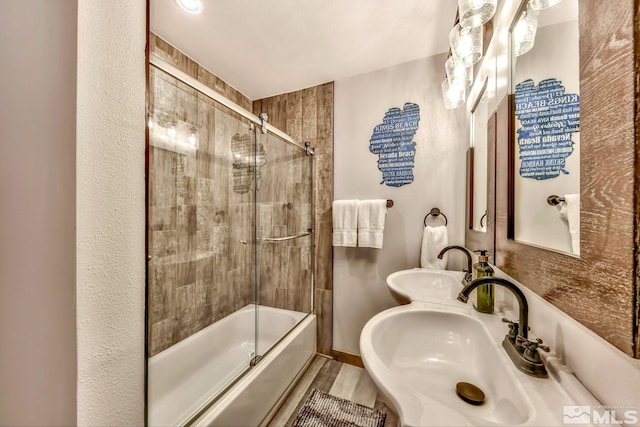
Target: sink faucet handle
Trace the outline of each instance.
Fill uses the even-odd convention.
[[[519,323],[516,321],[509,320],[508,318],[504,317],[501,319],[503,323],[507,323],[509,328],[517,330],[519,327]]]
[[[523,356],[525,359],[533,363],[542,363],[540,356],[537,350],[539,349],[548,352],[550,351],[549,346],[541,345],[543,341],[539,337],[535,340],[522,339]]]
[[[465,286],[473,280],[473,278],[472,274],[469,270],[465,269],[462,269],[463,274],[464,272],[464,277],[462,280],[462,284]]]
[[[537,338],[536,341],[537,345],[536,347],[546,352],[550,352],[550,348],[548,346],[544,345],[541,344],[543,344],[543,340],[541,338]]]
[[[507,336],[512,342],[515,342],[518,336],[519,326],[518,322],[512,321],[506,318],[506,317],[502,317],[502,322],[508,324],[509,330]]]

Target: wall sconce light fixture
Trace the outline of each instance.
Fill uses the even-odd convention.
[[[444,78],[446,79],[442,83],[442,89],[444,104],[446,109],[453,109],[459,107],[465,103],[466,93],[464,86],[454,85],[450,85],[448,79]]]
[[[469,88],[473,83],[473,66],[466,66],[461,62],[456,62],[454,57],[450,56],[445,63],[445,70],[449,84],[450,86],[454,85],[461,86],[465,88]]]
[[[532,8],[536,10],[539,10],[554,6],[563,0],[530,0],[529,2]]]
[[[537,30],[539,11],[532,7],[532,1],[529,2],[519,19],[513,31],[513,35],[514,51],[516,56],[520,56],[528,52],[533,47]]]
[[[497,0],[458,0],[460,25],[466,28],[473,28],[481,26],[492,18],[495,14],[497,7]],[[546,0],[550,2],[555,0]]]
[[[451,31],[449,35],[450,46],[456,62],[460,62],[467,67],[474,65],[481,59],[483,54],[482,47],[483,40],[482,35],[482,26],[471,28],[464,28],[458,23]]]

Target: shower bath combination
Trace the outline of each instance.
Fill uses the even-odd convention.
[[[315,318],[313,314],[313,150],[306,144],[299,143],[253,114],[223,97],[162,59],[152,55],[150,70],[148,193],[147,404],[149,425],[174,425],[194,422],[221,426],[230,415],[255,426],[261,422],[282,394],[315,353]],[[256,393],[264,393],[262,409],[243,415],[241,399],[251,394],[255,400]],[[240,398],[239,409],[229,402]]]

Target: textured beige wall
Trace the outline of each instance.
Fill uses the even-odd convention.
[[[144,420],[144,302],[145,280],[145,59],[146,21],[144,0],[78,0],[77,170],[77,208],[76,275],[77,279],[78,425],[142,425]]]
[[[438,207],[448,218],[448,237],[450,245],[464,243],[466,159],[465,153],[469,145],[468,124],[465,109],[446,110],[442,102],[441,87],[445,55],[437,55],[337,81],[335,87],[335,199],[393,199],[395,203],[386,216],[383,249],[335,247],[333,253],[334,304],[333,347],[338,350],[359,355],[359,335],[367,321],[376,314],[397,304],[389,292],[385,278],[392,272],[419,266],[419,260],[424,218],[431,208]],[[399,188],[380,184],[381,174],[377,166],[378,156],[369,152],[369,143],[374,127],[381,123],[387,110],[392,107],[402,108],[406,102],[417,103],[420,108],[419,127],[413,139],[417,144],[413,172],[415,181]],[[460,253],[450,253],[448,269],[455,270],[463,267]],[[434,225],[443,224],[435,220]]]
[[[0,194],[2,199],[0,211],[0,425],[73,425],[76,421],[76,326],[74,297],[75,255],[75,178],[76,54],[76,2],[68,0],[1,0],[0,5],[0,48],[2,75],[0,91]]]

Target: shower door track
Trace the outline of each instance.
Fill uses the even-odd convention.
[[[249,120],[256,125],[262,126],[266,126],[267,131],[279,137],[287,143],[296,147],[309,153],[308,147],[301,144],[279,129],[264,122],[256,115],[218,93],[160,57],[156,52],[149,55],[149,63],[185,84],[237,113]]]

